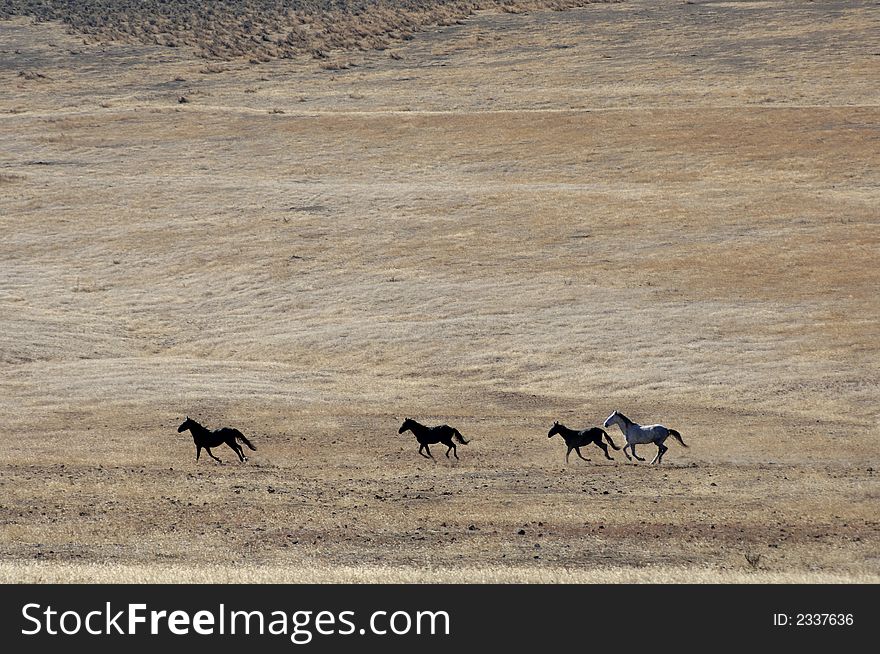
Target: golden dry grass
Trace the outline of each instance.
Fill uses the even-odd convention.
[[[17,561],[10,563],[0,562],[0,583],[117,583],[121,580],[140,584],[289,583],[351,584],[366,583],[400,584],[425,583],[462,584],[483,583],[551,584],[556,583],[579,584],[589,583],[614,584],[655,583],[672,584],[771,584],[810,583],[823,584],[878,583],[878,576],[872,573],[860,575],[813,572],[724,571],[716,569],[667,566],[637,568],[616,566],[600,569],[570,569],[546,567],[521,568],[493,566],[474,568],[468,567],[449,569],[421,569],[364,565],[352,566],[331,565],[302,567],[208,565],[194,566],[175,564],[118,565],[107,564],[46,563]]]
[[[211,70],[187,52],[147,46],[86,46],[55,24],[0,23],[0,113],[0,421],[6,434],[0,461],[0,581],[278,581],[678,581],[876,581],[880,568],[878,500],[878,93],[873,79],[880,29],[870,2],[622,3],[562,13],[480,14],[462,25],[425,33],[388,54],[349,54],[349,67],[326,71],[307,58],[254,66],[236,62]],[[562,444],[545,436],[554,418],[577,427],[600,423],[615,407],[641,422],[662,422],[681,431],[690,449],[672,443],[662,468],[599,459],[564,466]],[[247,465],[193,460],[192,442],[175,432],[184,415],[240,428],[259,448]],[[459,448],[461,462],[420,459],[413,438],[395,433],[404,416],[456,425],[473,443]]]

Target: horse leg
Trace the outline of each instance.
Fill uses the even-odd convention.
[[[452,445],[453,456],[458,460],[459,458],[457,454],[457,448],[455,444],[453,442]]]
[[[635,447],[635,443],[634,443],[630,445],[630,449],[634,458],[640,461],[645,461],[645,459],[641,457],[639,457],[636,453]]]
[[[419,454],[425,458],[429,458],[429,456],[424,454],[423,451],[425,449],[426,445],[422,444],[421,445],[419,449]]]
[[[576,452],[579,457],[580,458],[585,461],[590,461],[590,459],[585,458],[581,453],[579,447],[575,447]]]
[[[624,454],[627,458],[628,460],[632,461],[632,457],[630,455],[627,451],[627,448],[631,447],[630,446],[630,445],[628,442],[627,444],[623,446],[622,450]]]
[[[199,459],[202,447],[203,446],[197,445],[196,448],[196,461],[200,460]]]
[[[425,450],[430,458],[436,463],[436,460],[430,452],[429,446],[426,443],[425,445]]]
[[[225,441],[223,442],[228,445],[239,458],[241,463],[243,462],[242,455],[239,450],[234,441],[234,439]]]
[[[613,460],[613,457],[610,456],[608,451],[608,447],[605,443],[600,440],[598,440],[594,443],[603,450],[605,455],[606,459]]]
[[[668,447],[663,444],[658,444],[658,448],[657,463],[661,465],[663,456],[668,450]]]
[[[569,455],[573,448],[574,447],[568,447],[568,448],[567,452],[565,456],[565,461],[567,465],[569,462]]]
[[[449,454],[453,447],[453,445],[451,444],[449,444],[448,448],[445,454],[446,458],[449,458]]]
[[[246,458],[243,451],[242,447],[236,443],[233,444],[235,444],[235,448],[234,449],[239,457],[241,463],[246,462]]]
[[[205,449],[209,455],[210,456],[215,460],[218,462],[222,463],[222,461],[211,452],[211,448],[207,447],[205,447]]]

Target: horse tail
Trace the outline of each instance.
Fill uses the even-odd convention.
[[[467,444],[470,442],[466,440],[463,437],[457,429],[454,428],[452,429],[453,433],[453,437],[458,440],[459,443],[463,444]]]
[[[688,445],[684,443],[681,436],[679,432],[673,429],[669,429],[668,431],[671,436],[678,440],[683,447],[688,447]]]
[[[234,430],[236,438],[241,441],[248,447],[252,450],[256,451],[256,447],[238,430]]]
[[[603,435],[610,445],[614,450],[620,450],[619,446],[615,445],[612,439],[608,433],[603,430],[602,431]]]

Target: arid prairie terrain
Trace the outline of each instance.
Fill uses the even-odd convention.
[[[17,17],[0,23],[0,581],[880,581],[880,301],[880,10],[871,0],[692,2],[631,0],[562,12],[479,12],[457,25],[430,28],[381,51],[344,50],[265,61],[205,59],[191,48],[88,40],[59,23]],[[600,424],[616,408],[640,423],[660,422],[681,431],[688,449],[671,440],[662,466],[605,460],[594,447],[565,466],[563,442],[546,434],[555,419],[577,428]],[[236,426],[258,446],[244,465],[225,447],[195,463],[192,439],[175,431],[187,414],[210,427]],[[414,437],[396,433],[404,417],[456,426],[470,441],[455,460],[421,458]]]

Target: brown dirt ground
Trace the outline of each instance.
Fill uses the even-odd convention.
[[[869,580],[880,579],[878,453],[880,113],[876,73],[880,60],[880,19],[871,2],[653,2],[637,0],[567,12],[481,13],[461,25],[429,31],[387,53],[334,53],[330,66],[306,58],[260,64],[207,62],[180,48],[85,45],[60,25],[0,22],[0,362],[0,580],[395,580],[470,581]],[[562,441],[545,437],[554,419],[579,427],[598,424],[616,407],[641,423],[661,422],[681,431],[689,449],[672,442],[663,467],[604,460],[596,449],[565,466]],[[192,442],[175,430],[187,414],[212,426],[236,425],[259,447],[249,462],[194,460]],[[473,442],[459,447],[460,461],[421,459],[414,438],[396,434],[404,416],[455,425]]]

